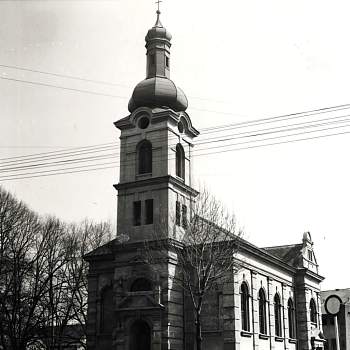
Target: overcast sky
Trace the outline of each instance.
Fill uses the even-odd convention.
[[[189,100],[188,112],[196,129],[212,132],[214,127],[350,103],[349,1],[331,0],[255,0],[235,1],[163,0],[161,22],[173,35],[171,53],[171,77],[185,92]],[[127,103],[134,86],[145,77],[145,33],[154,24],[156,6],[153,0],[97,1],[0,1],[0,116],[1,122],[0,159],[114,142],[118,147],[119,133],[112,123],[128,114]],[[350,175],[349,155],[350,135],[346,120],[349,109],[310,116],[315,120],[344,120],[343,124],[330,124],[333,129],[274,140],[274,142],[338,133],[342,135],[227,152],[231,149],[263,144],[263,142],[214,149],[214,143],[197,146],[212,154],[195,158],[196,181],[206,184],[228,208],[234,210],[247,239],[259,246],[266,246],[299,243],[305,230],[311,232],[321,273],[325,276],[324,289],[350,287],[350,274],[344,274],[344,267],[348,266]],[[0,180],[1,184],[41,214],[53,214],[67,221],[88,218],[116,221],[116,192],[111,185],[118,182],[119,168],[111,163],[112,169],[7,181]],[[204,142],[221,134],[204,133],[197,142]],[[231,136],[246,129],[228,129],[222,135]],[[11,66],[58,74],[46,74],[6,67]],[[0,175],[16,175],[36,171],[29,169]],[[286,120],[285,125],[310,121],[306,118],[299,120]],[[248,129],[255,131],[274,126],[262,124]],[[79,77],[92,81],[67,78],[60,75]],[[98,163],[113,162],[109,158]]]

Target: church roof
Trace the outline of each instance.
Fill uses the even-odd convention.
[[[294,267],[298,267],[299,266],[303,256],[302,255],[302,251],[303,245],[302,243],[300,244],[286,245],[260,248],[266,251],[272,255],[282,260],[286,263]]]
[[[139,107],[161,107],[163,106],[168,107],[176,111],[184,111],[187,109],[188,103],[187,99],[184,93],[180,88],[176,86],[174,82],[168,78],[156,76],[142,81],[136,85],[128,105],[129,112],[132,112]]]

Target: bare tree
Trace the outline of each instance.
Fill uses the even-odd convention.
[[[197,350],[202,350],[202,317],[203,303],[215,286],[232,277],[239,267],[235,258],[239,248],[242,231],[237,230],[235,216],[227,211],[221,202],[214,198],[207,190],[203,190],[191,204],[189,219],[185,218],[175,218],[173,231],[180,231],[181,240],[165,239],[161,236],[164,231],[161,227],[154,230],[154,240],[145,243],[146,255],[150,264],[154,265],[158,264],[160,259],[174,259],[176,266],[177,274],[173,277],[176,284],[184,289],[191,302],[194,312],[196,343]]]
[[[0,275],[0,330],[2,346],[6,349],[23,350],[35,340],[37,330],[41,328],[45,322],[45,312],[42,306],[42,302],[46,295],[53,275],[65,261],[60,255],[61,253],[56,254],[57,263],[51,269],[49,256],[53,247],[51,230],[46,230],[45,225],[36,214],[29,210],[27,206],[0,188],[0,234],[1,238]]]
[[[87,308],[87,303],[88,287],[87,283],[88,263],[83,259],[84,255],[96,248],[109,241],[112,235],[112,226],[110,222],[104,222],[96,223],[86,220],[77,225],[75,224],[69,226],[69,233],[66,242],[67,250],[70,250],[70,256],[66,268],[66,278],[70,299],[70,303],[72,310],[72,321],[79,326],[86,338]],[[81,339],[74,339],[74,333],[71,340],[80,342],[81,346],[86,347],[86,343]]]
[[[25,205],[0,187],[0,348],[7,350],[24,350],[29,346],[50,349],[60,349],[62,345],[71,342],[85,344],[81,336],[85,330],[87,301],[87,264],[83,259],[84,254],[109,240],[111,236],[111,223],[96,223],[86,220],[79,224],[72,224],[68,225],[53,217],[40,218]],[[74,326],[78,324],[79,332],[66,332]]]

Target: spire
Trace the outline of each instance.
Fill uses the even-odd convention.
[[[170,78],[170,60],[171,34],[163,26],[160,20],[160,13],[159,6],[160,0],[156,2],[158,4],[158,8],[156,12],[157,16],[156,22],[152,28],[148,30],[146,37],[145,37],[147,53],[147,70],[146,74],[147,78],[159,76]]]
[[[156,12],[157,16],[157,20],[153,27],[149,29],[145,38],[147,51],[146,55],[147,59],[146,79],[140,82],[135,88],[128,107],[130,112],[134,111],[137,108],[143,106],[155,107],[156,106],[161,107],[165,106],[171,108],[175,111],[185,111],[188,105],[188,101],[183,91],[174,84],[170,79],[170,59],[171,35],[167,29],[163,26],[160,20],[160,15],[159,4],[162,0],[157,0],[158,8]]]

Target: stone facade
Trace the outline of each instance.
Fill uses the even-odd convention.
[[[194,314],[188,295],[172,282],[178,273],[176,256],[169,250],[167,260],[147,264],[145,241],[154,239],[155,233],[159,238],[180,241],[185,233],[186,222],[190,217],[191,204],[198,193],[193,187],[193,140],[199,133],[193,126],[190,117],[185,111],[187,107],[187,97],[170,79],[170,33],[161,25],[158,12],[157,23],[148,32],[146,37],[147,59],[147,78],[136,86],[129,104],[130,115],[115,122],[115,126],[121,131],[120,142],[120,181],[115,187],[118,192],[118,211],[117,238],[87,255],[85,259],[89,262],[87,342],[88,350],[140,350],[193,349],[195,344],[194,323]],[[226,281],[210,292],[203,305],[203,349],[214,350],[266,350],[309,350],[315,348],[324,348],[321,333],[319,285],[323,278],[319,276],[310,233],[305,233],[301,244],[287,246],[259,248],[243,240],[236,258],[241,267],[238,272],[227,277]]]

